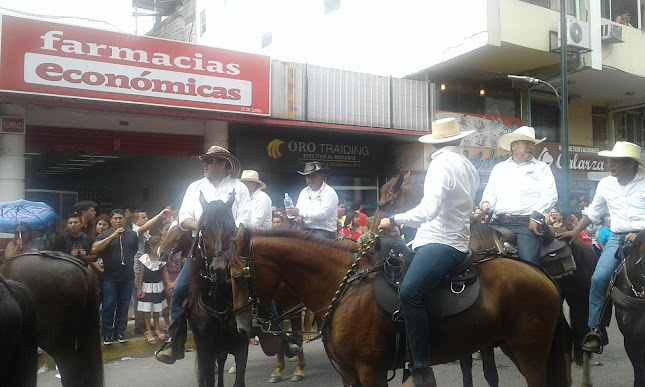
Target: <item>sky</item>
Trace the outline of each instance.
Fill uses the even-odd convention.
[[[353,15],[360,15],[360,19],[340,19],[343,28],[337,30],[326,29],[313,38],[298,33],[298,29],[304,28],[315,29],[308,20],[299,20],[283,9],[321,7],[322,0],[245,0],[243,6],[244,26],[268,25],[267,16],[273,19],[274,25],[287,25],[289,44],[275,44],[269,54],[275,59],[303,63],[380,75],[390,75],[401,77],[424,69],[449,57],[449,50],[462,44],[466,36],[486,37],[476,34],[486,29],[485,12],[486,1],[478,0],[432,1],[427,0],[369,1],[370,7],[364,7],[364,0],[343,0],[342,7],[355,7]],[[12,14],[9,10],[29,13],[22,16],[33,17],[37,15],[46,16],[46,20],[68,24],[73,24],[122,32],[143,34],[153,26],[153,17],[139,17],[137,23],[133,15],[132,0],[0,0],[0,12]],[[235,33],[239,35],[239,42],[229,39],[218,47],[242,51],[260,53],[256,28],[238,28]],[[344,44],[329,43],[330,41],[345,42]],[[207,0],[213,5],[218,0]],[[307,51],[297,47],[308,47]],[[274,42],[278,38],[274,32]],[[258,6],[248,7],[249,3]],[[222,25],[227,22],[218,20]]]

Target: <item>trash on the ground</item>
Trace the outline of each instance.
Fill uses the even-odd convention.
[[[37,371],[37,374],[40,374],[48,371],[48,367],[47,365],[43,365],[39,367]]]
[[[56,374],[55,377],[59,379],[61,379],[61,375],[60,374]]]
[[[120,359],[122,361],[126,361],[133,360],[133,358],[129,356],[125,356]]]
[[[595,364],[595,366],[603,366],[603,363],[599,361],[596,361]]]
[[[185,352],[190,352],[194,351],[194,348],[189,348],[185,349]]]

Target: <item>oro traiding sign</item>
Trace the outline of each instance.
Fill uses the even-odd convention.
[[[27,93],[97,99],[243,113],[268,116],[270,104],[270,57],[154,38],[139,36],[2,15],[0,21],[0,90]]]

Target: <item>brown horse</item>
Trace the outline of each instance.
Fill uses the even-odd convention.
[[[481,290],[478,300],[467,310],[457,315],[443,319],[432,327],[432,363],[438,364],[456,360],[487,344],[499,343],[509,353],[526,379],[528,386],[563,386],[569,384],[568,328],[561,312],[561,298],[555,285],[539,270],[520,262],[499,258],[478,265]],[[260,304],[267,308],[280,283],[284,282],[315,313],[319,326],[323,326],[323,317],[353,261],[353,255],[340,242],[324,241],[298,231],[255,232],[240,228],[229,258],[238,330],[253,335],[254,310],[250,306],[252,300],[259,299]],[[338,365],[345,386],[387,386],[387,371],[393,358],[391,317],[384,313],[373,298],[374,274],[367,274],[362,280],[352,282],[346,295],[340,300],[322,332],[327,353]],[[374,267],[368,260],[360,260],[355,269],[361,271]]]
[[[0,273],[6,277],[22,284],[28,288],[34,302],[37,319],[37,341],[39,346],[50,354],[60,369],[62,386],[103,386],[103,368],[100,338],[98,303],[98,289],[96,277],[91,270],[87,269],[86,265],[75,258],[58,252],[25,253],[9,260],[0,266]]]
[[[571,246],[572,252],[576,265],[576,270],[570,275],[556,279],[562,295],[570,308],[569,316],[574,337],[574,359],[578,365],[582,365],[583,361],[582,340],[589,330],[587,324],[589,311],[588,300],[592,276],[598,259],[592,248],[580,240],[576,240]],[[421,186],[409,182],[409,175],[401,174],[386,183],[381,189],[381,194],[376,216],[374,224],[378,226],[381,216],[390,216],[395,213],[405,212],[419,204],[423,195]],[[495,247],[494,231],[478,222],[472,222],[470,248],[476,251],[483,251]],[[473,360],[463,359],[471,364]],[[561,233],[565,230],[555,230]],[[494,368],[488,372],[495,372]]]
[[[35,387],[37,383],[37,369],[36,316],[32,300],[28,290],[17,282],[6,280],[0,275],[0,340],[1,344],[0,351],[0,384],[8,386]]]
[[[615,309],[617,324],[624,337],[624,348],[632,364],[634,372],[634,386],[641,387],[645,386],[645,279],[644,275],[645,245],[645,230],[642,230],[633,241],[630,252],[621,265],[616,269],[613,280],[613,288],[610,283],[610,293]],[[590,378],[590,353],[586,352],[584,368],[582,386],[592,386]]]

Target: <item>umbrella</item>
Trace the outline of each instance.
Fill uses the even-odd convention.
[[[0,203],[0,232],[4,232],[13,233],[17,225],[21,224],[25,224],[35,231],[42,231],[57,223],[59,218],[52,208],[48,205],[42,202],[35,202],[24,200],[17,200],[12,202]]]

